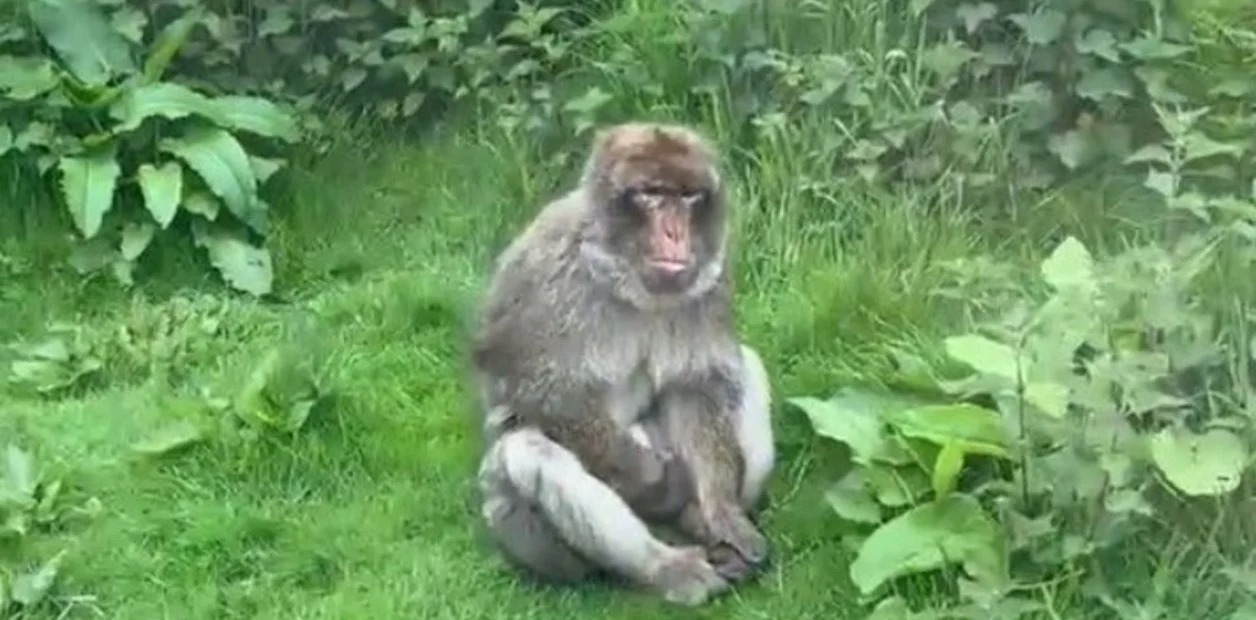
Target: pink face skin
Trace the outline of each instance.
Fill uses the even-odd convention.
[[[692,277],[696,264],[693,246],[692,229],[693,211],[702,198],[701,194],[690,194],[668,191],[637,192],[634,197],[638,207],[644,215],[648,242],[645,264],[650,269],[649,279],[663,288],[684,287]]]

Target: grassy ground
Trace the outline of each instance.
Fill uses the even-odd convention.
[[[1106,234],[1104,208],[1122,204],[1099,196],[1034,206],[1008,233],[969,219],[982,205],[940,206],[916,196],[818,195],[800,190],[796,179],[827,173],[799,156],[813,135],[759,145],[752,160],[731,171],[735,199],[739,317],[746,340],[761,350],[773,379],[780,460],[764,527],[776,545],[776,565],[764,579],[695,613],[672,610],[646,595],[596,588],[562,592],[519,584],[479,538],[470,492],[475,450],[464,415],[470,403],[462,380],[464,322],[494,254],[537,208],[575,178],[576,166],[546,167],[533,152],[464,123],[420,143],[347,140],[325,160],[297,172],[293,201],[282,204],[274,244],[281,301],[260,303],[227,294],[181,244],[156,247],[136,290],[124,293],[109,281],[85,282],[61,265],[63,223],[50,221],[46,200],[10,187],[10,200],[30,203],[17,234],[0,238],[0,343],[39,335],[50,319],[78,324],[97,343],[104,368],[93,388],[62,399],[37,399],[0,391],[0,444],[10,440],[33,452],[48,473],[65,477],[69,501],[98,497],[105,511],[97,520],[36,536],[32,558],[70,547],[58,595],[96,597],[71,607],[70,618],[520,618],[596,613],[615,619],[643,612],[669,617],[862,618],[846,573],[849,558],[839,541],[840,525],[822,497],[835,472],[826,445],[814,441],[802,415],[780,403],[783,396],[826,393],[847,382],[873,380],[885,369],[884,352],[892,345],[918,347],[959,319],[958,309],[938,294],[940,261],[995,249],[1010,257],[1032,259],[1046,240],[1068,230],[1099,247]],[[293,438],[249,446],[212,444],[155,463],[134,457],[129,446],[170,421],[204,417],[202,390],[230,396],[276,345],[318,362],[336,398]],[[872,31],[852,22],[838,40],[855,46]],[[656,39],[643,29],[623,43],[647,50]],[[731,129],[706,119],[718,144],[732,143]],[[197,329],[209,317],[219,321],[212,334]],[[645,96],[630,106],[652,110]]]
[[[223,296],[205,270],[179,259],[180,247],[158,247],[163,273],[141,273],[141,286],[131,295],[104,281],[85,284],[53,263],[11,266],[1,307],[4,340],[38,335],[48,319],[75,322],[104,344],[97,352],[106,365],[94,389],[63,400],[6,398],[0,435],[32,451],[50,472],[64,474],[72,501],[96,495],[106,508],[99,521],[39,540],[45,556],[70,542],[63,592],[94,595],[106,618],[445,618],[528,617],[557,612],[670,613],[647,596],[589,590],[565,593],[518,585],[477,537],[469,493],[474,448],[463,416],[468,405],[461,376],[465,311],[476,295],[491,256],[542,200],[573,177],[574,169],[539,174],[472,130],[418,144],[350,145],[303,175],[277,236],[277,265],[284,303],[260,304]],[[867,370],[864,362],[887,342],[908,338],[913,326],[928,326],[936,305],[922,286],[926,261],[967,253],[971,234],[960,220],[914,218],[910,201],[855,199],[841,208],[860,213],[863,235],[838,248],[833,230],[804,222],[804,205],[767,194],[750,178],[740,178],[738,228],[741,320],[748,340],[763,350],[779,395],[820,392]],[[778,565],[760,584],[744,589],[703,613],[707,616],[790,618],[855,614],[834,520],[823,506],[813,449],[802,417],[781,406],[776,410],[783,456],[766,527],[778,547]],[[202,388],[229,395],[269,348],[279,343],[324,360],[336,400],[305,431],[270,448],[207,447],[154,463],[134,459],[127,446],[162,425],[200,410]],[[152,328],[183,303],[192,317],[222,316],[218,333]],[[135,331],[132,350],[111,334],[122,325]],[[9,257],[31,256],[12,247]]]

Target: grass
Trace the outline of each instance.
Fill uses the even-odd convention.
[[[56,243],[1,246],[6,257],[36,257],[8,277],[0,303],[3,340],[36,336],[49,319],[74,321],[99,340],[105,368],[95,387],[61,400],[6,397],[0,437],[34,451],[41,466],[66,477],[73,502],[97,496],[106,509],[97,522],[36,538],[36,557],[71,548],[59,592],[96,597],[71,607],[70,617],[159,618],[517,618],[564,614],[689,616],[646,595],[595,587],[559,591],[519,583],[480,539],[470,492],[476,447],[464,414],[470,406],[462,375],[465,322],[493,255],[539,204],[575,177],[575,171],[519,166],[529,157],[464,126],[423,143],[351,142],[297,176],[292,204],[283,212],[275,242],[281,302],[259,303],[228,295],[178,247],[159,247],[158,272],[140,274],[141,286],[128,294],[107,281],[85,282],[50,261]],[[840,207],[857,236],[824,224],[806,198],[766,190],[781,167],[770,150],[760,153],[758,174],[736,174],[739,319],[746,340],[761,349],[773,377],[781,460],[764,526],[776,545],[778,562],[764,579],[696,613],[700,617],[761,618],[862,617],[845,573],[850,556],[838,541],[839,523],[822,501],[833,472],[827,446],[814,442],[803,416],[779,402],[786,395],[823,393],[847,382],[877,380],[888,346],[921,347],[957,318],[933,291],[941,282],[933,263],[989,249],[980,225],[954,213],[920,217],[920,205],[909,198],[851,194]],[[295,437],[248,447],[213,444],[155,462],[135,458],[129,445],[200,409],[200,390],[230,395],[275,345],[320,361],[336,399]],[[182,306],[192,318],[221,317],[216,335],[159,326]],[[132,349],[111,333],[122,324],[134,330]]]
[[[475,447],[464,416],[469,403],[462,379],[464,322],[493,255],[544,199],[573,177],[574,170],[543,172],[529,186],[517,158],[473,131],[452,132],[424,145],[376,142],[372,160],[359,162],[357,143],[301,174],[275,240],[282,303],[262,304],[222,295],[203,268],[178,260],[154,260],[162,272],[142,274],[139,289],[127,295],[105,280],[86,284],[50,262],[9,278],[1,310],[5,339],[37,335],[48,318],[74,321],[103,338],[104,377],[94,389],[63,400],[7,399],[0,435],[34,452],[42,466],[66,474],[72,500],[98,496],[106,508],[98,522],[42,541],[47,554],[69,542],[72,548],[62,592],[93,594],[106,617],[125,618],[375,618],[518,618],[570,612],[677,614],[647,596],[599,589],[555,591],[517,583],[479,539],[470,492]],[[771,200],[748,177],[738,179],[739,311],[746,339],[762,349],[780,395],[828,390],[835,382],[871,373],[872,353],[926,323],[936,304],[926,292],[923,248],[934,257],[965,254],[974,240],[962,220],[919,222],[906,202],[854,198],[845,208],[863,213],[864,235],[844,247],[834,243],[834,230],[797,221],[804,205]],[[816,452],[800,415],[778,406],[778,431],[783,452],[766,526],[778,548],[779,563],[760,585],[744,589],[699,615],[743,618],[854,614],[855,604],[842,576],[849,557],[834,538],[834,520],[823,507]],[[250,449],[209,446],[153,463],[131,457],[129,445],[196,408],[199,389],[229,395],[268,349],[279,344],[324,360],[336,402],[293,440]],[[150,329],[181,300],[194,300],[193,316],[221,313],[220,331],[213,337],[175,330],[165,337]],[[127,353],[107,332],[122,324],[136,329],[139,353]],[[164,347],[182,352],[177,358],[157,353]]]
[[[937,337],[963,320],[965,307],[939,295],[942,260],[994,252],[1018,266],[1033,265],[1049,240],[1076,233],[1097,249],[1122,243],[1111,224],[1124,207],[1143,208],[1140,197],[1113,193],[1063,194],[1043,204],[1019,206],[1025,215],[1007,228],[975,219],[984,205],[952,204],[919,194],[819,193],[800,190],[798,180],[829,173],[806,154],[821,133],[766,140],[732,165],[739,323],[745,339],[761,351],[773,379],[779,460],[764,528],[775,544],[777,563],[762,580],[695,612],[672,609],[648,595],[598,587],[560,591],[519,583],[480,539],[471,486],[477,448],[465,415],[471,405],[463,374],[467,311],[478,295],[493,256],[539,207],[576,178],[578,161],[556,166],[533,145],[518,144],[473,121],[460,121],[419,142],[349,135],[327,158],[296,169],[291,200],[282,201],[274,239],[279,301],[257,302],[226,293],[210,271],[179,242],[157,245],[129,293],[106,280],[87,281],[62,266],[64,221],[46,197],[21,184],[3,183],[9,202],[24,204],[18,226],[0,235],[0,343],[39,336],[49,320],[72,321],[97,341],[104,369],[91,387],[56,400],[0,392],[0,437],[34,452],[41,467],[66,479],[69,501],[99,497],[105,512],[94,522],[34,537],[33,559],[70,548],[58,594],[96,597],[70,606],[68,618],[522,618],[569,614],[624,618],[645,612],[664,617],[757,618],[864,617],[846,573],[851,556],[839,541],[842,526],[823,500],[839,455],[813,436],[803,415],[783,404],[784,396],[823,394],[848,383],[875,382],[889,370],[885,352],[893,346],[934,354]],[[316,362],[335,398],[296,436],[250,445],[211,444],[155,461],[137,458],[129,447],[168,423],[204,415],[202,391],[231,395],[275,346]],[[662,66],[676,58],[661,36],[674,26],[668,13],[642,1],[627,30],[607,37]],[[860,21],[877,19],[870,9],[848,12],[846,25],[797,24],[823,45],[889,46]],[[1192,618],[1225,604],[1227,595],[1200,579],[1179,583]],[[674,109],[643,93],[616,93],[628,116],[668,116]],[[717,112],[704,118],[672,118],[703,124],[722,147],[736,142],[737,129]],[[1192,571],[1191,550],[1173,546],[1163,560],[1179,572]],[[1081,618],[1070,592],[1058,592],[1057,617]],[[211,316],[219,322],[211,335],[196,328]]]

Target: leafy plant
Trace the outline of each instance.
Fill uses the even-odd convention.
[[[27,54],[0,56],[0,110],[12,139],[0,153],[12,152],[33,163],[36,172],[55,175],[67,211],[83,242],[72,257],[75,266],[86,273],[109,267],[121,281],[131,283],[136,264],[156,235],[181,221],[189,223],[199,245],[206,248],[214,265],[233,287],[258,295],[267,294],[273,285],[269,254],[250,238],[267,234],[270,208],[258,191],[285,161],[261,155],[266,140],[297,142],[300,133],[294,116],[267,100],[237,95],[212,96],[162,78],[168,64],[186,40],[200,13],[194,10],[167,25],[149,46],[142,65],[133,55],[140,39],[130,40],[112,27],[108,16],[91,0],[28,0],[31,29],[56,57],[40,55],[32,39]],[[245,133],[262,140],[246,148]]]
[[[46,395],[55,395],[80,385],[100,372],[104,365],[95,350],[95,345],[79,326],[61,323],[51,325],[46,337],[37,343],[20,343],[9,345],[16,358],[9,363],[10,382]]]
[[[1189,301],[1190,268],[1200,256],[1174,255],[1157,246],[1138,248],[1106,261],[1097,261],[1080,242],[1070,236],[1058,246],[1040,267],[1046,295],[1027,297],[1034,304],[1017,308],[988,330],[947,338],[948,355],[970,371],[952,379],[930,370],[925,396],[846,389],[829,399],[797,397],[790,401],[806,413],[818,433],[849,446],[854,467],[829,492],[830,505],[845,520],[874,527],[869,535],[860,535],[850,577],[865,595],[881,591],[892,579],[962,564],[966,577],[960,578],[964,614],[1008,604],[1004,617],[1018,617],[1032,601],[1015,594],[1018,585],[1054,575],[1095,576],[1090,568],[1126,540],[1159,527],[1154,490],[1190,496],[1221,497],[1235,492],[1252,463],[1253,420],[1246,408],[1218,405],[1198,397],[1186,378],[1225,369],[1207,319]],[[1111,600],[1108,583],[1098,583],[1096,598]],[[930,368],[915,359],[912,368]]]
[[[32,455],[10,443],[4,452],[3,475],[0,479],[0,543],[6,550],[17,548],[38,529],[46,529],[65,520],[78,517],[93,518],[101,512],[101,503],[95,498],[90,498],[81,506],[64,506],[61,497],[62,481],[40,475]],[[23,610],[30,610],[46,602],[56,582],[59,571],[67,552],[63,550],[32,567],[20,568],[8,559],[17,554],[0,554],[0,612],[4,617],[23,618]]]
[[[150,456],[163,456],[216,438],[228,441],[242,440],[248,442],[276,436],[291,436],[306,427],[315,411],[327,404],[331,394],[322,369],[308,356],[291,347],[281,347],[267,351],[232,398],[223,398],[204,389],[201,400],[178,399],[178,405],[170,407],[178,418],[132,445],[136,452]]]

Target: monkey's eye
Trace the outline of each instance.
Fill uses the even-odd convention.
[[[694,210],[699,213],[704,213],[710,210],[713,206],[713,195],[711,191],[706,189],[701,189],[687,195],[687,198]]]
[[[634,213],[640,211],[640,191],[636,188],[627,188],[620,193],[616,201],[617,208],[623,212]]]

